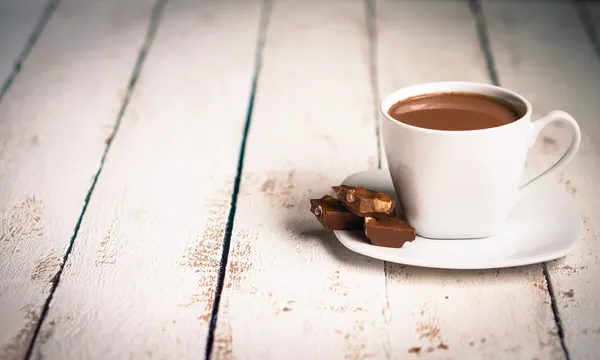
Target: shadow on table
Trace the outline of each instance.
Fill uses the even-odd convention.
[[[480,287],[488,285],[493,286],[520,287],[531,282],[522,280],[527,279],[534,282],[535,286],[540,290],[547,291],[547,285],[542,274],[542,265],[540,264],[498,269],[470,270],[458,270],[426,268],[393,263],[385,262],[386,277],[393,282],[437,285],[442,286],[452,285],[455,289],[466,288],[476,285]],[[290,217],[287,221],[287,228],[295,234],[295,238],[310,242],[312,246],[320,247],[329,255],[346,266],[359,268],[372,267],[381,267],[383,262],[354,252],[343,246],[337,239],[333,232],[324,229],[318,224],[314,224],[306,218]],[[557,264],[563,260],[556,260]]]
[[[386,273],[389,283],[411,283],[421,286],[440,286],[444,288],[448,287],[458,291],[472,291],[476,288],[479,290],[486,288],[496,289],[500,287],[506,288],[510,294],[514,291],[530,291],[532,284],[537,290],[547,293],[548,289],[548,285],[544,276],[542,264],[535,264],[523,266],[497,269],[465,270],[439,269],[418,267],[386,262]],[[560,264],[562,260],[555,261]]]
[[[293,238],[299,238],[303,241],[312,243],[310,245],[318,248],[322,248],[327,254],[346,266],[363,268],[368,267],[381,267],[382,260],[370,258],[354,252],[348,249],[340,243],[332,231],[327,230],[322,227],[316,219],[295,216],[291,216],[286,221],[287,229],[297,235]]]

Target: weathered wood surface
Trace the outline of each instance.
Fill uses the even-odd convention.
[[[321,196],[350,173],[378,166],[374,103],[394,89],[414,83],[443,80],[491,81],[469,1],[275,0],[261,11],[269,17],[231,238],[225,233],[252,86],[262,1],[171,0],[165,8],[133,94],[111,146],[32,354],[34,358],[58,359],[101,358],[198,358],[204,355],[224,239],[231,242],[212,352],[212,359],[352,358],[423,359],[565,359],[541,265],[491,271],[439,271],[385,263],[349,252],[308,213],[308,198]],[[0,105],[0,359],[23,358],[83,207],[124,99],[137,57],[146,35],[155,0],[90,2],[62,0]],[[535,117],[555,108],[571,112],[581,125],[584,140],[579,155],[558,178],[573,195],[584,221],[583,241],[574,254],[547,265],[570,359],[594,359],[600,351],[598,203],[600,121],[600,55],[594,51],[573,3],[557,1],[488,1],[481,8],[499,82],[531,99]],[[28,20],[16,21],[0,12],[0,66],[0,82],[12,68],[46,3],[40,0],[29,0],[18,6]],[[570,139],[563,127],[546,128],[529,159],[528,165],[539,170],[552,164]],[[587,3],[592,31],[600,32],[600,4]],[[3,29],[17,29],[10,37]]]
[[[304,1],[280,0],[273,3],[263,54],[263,60],[250,131],[227,268],[212,354],[212,359],[283,359],[292,357],[300,359],[383,358],[389,353],[389,343],[385,339],[384,309],[385,305],[383,262],[348,252],[331,233],[324,230],[309,211],[309,199],[331,192],[330,185],[338,183],[352,172],[366,169],[376,163],[377,150],[368,64],[369,59],[364,2],[360,1]]]
[[[491,43],[502,85],[509,87],[523,94],[530,99],[534,110],[534,117],[555,109],[565,110],[573,115],[580,125],[583,138],[578,156],[557,178],[573,196],[582,217],[583,227],[582,241],[574,253],[565,258],[548,264],[550,277],[557,303],[558,311],[564,329],[566,346],[572,359],[597,359],[600,352],[600,293],[597,288],[600,274],[599,248],[600,218],[600,191],[597,186],[600,181],[600,147],[600,61],[585,32],[579,17],[572,3],[548,2],[501,3],[490,1],[483,5],[491,36]],[[543,135],[535,150],[536,158],[535,166],[541,168],[553,163],[568,144],[571,134],[563,127],[551,127]],[[600,19],[600,6],[589,6],[595,13],[596,19]]]
[[[1,100],[4,85],[15,70],[15,66],[25,59],[21,58],[30,46],[29,42],[36,29],[36,25],[40,20],[44,12],[48,0],[2,0],[0,3],[0,98]]]
[[[64,0],[56,11],[0,104],[0,359],[21,359],[27,350],[43,305],[46,300],[77,222],[106,145],[105,141],[112,131],[138,51],[143,42],[152,1],[123,2],[116,0],[99,2]]]
[[[480,271],[450,271],[419,268],[387,263],[387,308],[388,331],[393,358],[456,359],[560,359],[563,355],[556,329],[546,285],[540,265],[508,269]],[[377,2],[378,46],[378,81],[382,97],[394,90],[411,84],[432,81],[459,80],[483,82],[490,82],[485,57],[480,47],[475,19],[467,2],[441,1],[412,1],[400,2],[384,0]]]
[[[251,87],[260,10],[260,1],[204,1],[182,0],[168,3],[131,100],[107,157],[48,316],[41,330],[35,352],[48,359],[133,358],[203,358],[221,254],[221,249]],[[145,21],[135,25],[145,27]]]

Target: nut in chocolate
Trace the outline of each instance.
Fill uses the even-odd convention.
[[[356,187],[345,185],[339,186],[331,186],[338,200],[342,201],[348,210],[358,216],[365,217],[365,216],[374,217],[378,217],[390,215],[394,211],[395,205],[395,201],[387,194],[370,190],[363,187]]]

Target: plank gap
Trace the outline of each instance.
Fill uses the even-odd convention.
[[[378,52],[377,43],[378,38],[377,23],[377,8],[374,0],[365,0],[367,33],[369,44],[369,67],[373,99],[373,116],[375,124],[375,130],[377,150],[377,168],[382,169],[382,157],[381,134],[379,116],[379,103],[382,99],[380,97],[379,84],[378,79],[379,75],[377,66],[378,62],[377,56]],[[385,320],[387,321],[389,313],[388,278],[388,261],[383,262],[385,300],[384,315]],[[391,358],[391,352],[387,347],[385,350],[386,358]],[[386,335],[389,343],[389,334]]]
[[[564,330],[560,316],[558,308],[557,301],[554,294],[554,290],[552,284],[551,279],[549,275],[546,262],[545,261],[542,265],[543,274],[546,281],[547,286],[547,290],[549,294],[550,298],[550,302],[560,341],[561,347],[565,356],[565,360],[570,360],[570,355],[567,347],[565,341],[565,335]]]
[[[594,23],[592,18],[586,5],[583,0],[574,0],[576,10],[581,21],[584,29],[597,56],[600,60],[600,39],[596,32],[594,28]]]
[[[495,86],[500,86],[500,83],[496,66],[490,44],[486,20],[482,10],[481,5],[479,0],[470,0],[469,5],[477,25],[477,31],[480,42],[480,46],[485,58],[490,79]],[[541,265],[544,278],[547,285],[547,291],[550,298],[550,303],[555,323],[557,327],[561,347],[566,360],[570,360],[570,356],[565,341],[564,332],[561,319],[548,270],[545,261]]]
[[[481,5],[479,0],[469,0],[469,6],[476,22],[477,29],[477,33],[479,38],[481,50],[485,58],[490,80],[493,84],[499,86],[499,81],[497,73],[496,65],[492,54],[490,46],[489,41],[488,31],[485,18],[483,13],[481,10]]]
[[[382,165],[382,158],[381,154],[382,150],[381,145],[381,141],[379,117],[379,102],[381,101],[379,91],[377,64],[377,39],[376,6],[373,0],[365,0],[366,16],[366,22],[367,34],[369,42],[369,67],[373,97],[373,116],[375,124],[375,130],[377,149],[377,168],[380,169]]]
[[[37,42],[48,22],[58,5],[60,0],[49,0],[28,39],[23,49],[15,62],[13,69],[4,82],[0,91],[0,103],[4,96],[11,86],[22,67],[24,62]]]
[[[67,261],[72,250],[93,192],[103,168],[105,161],[113,140],[117,133],[124,113],[128,105],[142,69],[143,64],[157,32],[160,19],[166,4],[166,0],[158,0],[154,5],[145,38],[137,58],[128,84],[127,91],[122,103],[110,136],[106,141],[106,145],[97,171],[95,175],[91,186],[86,195],[80,216],[75,226],[73,233],[66,251],[62,259],[59,269],[52,279],[52,285],[48,296],[42,308],[42,310],[26,354],[24,359],[27,360],[31,359],[34,347],[41,328],[46,317],[52,300],[58,286]],[[58,4],[58,0],[52,0]]]
[[[228,259],[230,250],[230,246],[236,212],[236,208],[243,170],[246,146],[255,102],[256,92],[262,64],[262,55],[265,42],[267,29],[272,6],[272,0],[263,0],[261,6],[258,33],[255,56],[255,63],[248,105],[239,152],[238,162],[232,191],[231,202],[224,233],[222,252],[214,298],[206,344],[205,359],[210,359],[213,348],[214,340],[214,333],[216,328],[221,295],[223,289]]]

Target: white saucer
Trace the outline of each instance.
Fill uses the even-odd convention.
[[[375,246],[370,244],[361,231],[335,231],[336,236],[342,244],[352,251],[371,257],[391,262],[424,267],[452,269],[480,269],[510,267],[542,262],[565,256],[574,249],[580,238],[581,220],[569,194],[558,183],[546,182],[531,190],[513,209],[503,230],[496,235],[488,238],[478,239],[436,240],[419,237],[399,249]],[[344,185],[361,186],[393,195],[394,191],[388,169],[382,169],[355,173],[344,180]]]

